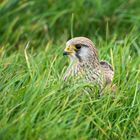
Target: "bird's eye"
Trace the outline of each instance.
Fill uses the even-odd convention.
[[[76,49],[80,49],[81,47],[81,45],[79,44],[77,44],[75,45]]]

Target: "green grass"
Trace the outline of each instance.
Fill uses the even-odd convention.
[[[130,0],[126,1],[120,0],[116,1],[110,0],[105,3],[103,0],[89,0],[85,2],[85,0],[77,0],[72,2],[69,0],[62,1],[44,0],[37,1],[33,0],[28,1],[26,0],[21,1],[15,0],[5,0],[1,1],[0,10],[0,84],[0,140],[7,140],[11,139],[18,140],[27,139],[42,140],[75,139],[79,140],[96,139],[102,140],[107,139],[111,139],[115,140],[122,139],[136,140],[140,139],[140,46],[140,35],[139,31],[140,15],[140,0]],[[113,65],[115,72],[114,82],[117,86],[117,90],[116,95],[107,90],[102,97],[99,97],[97,92],[86,93],[82,89],[87,85],[76,84],[69,82],[67,83],[62,80],[63,75],[68,65],[68,59],[62,55],[66,40],[73,36],[87,36],[96,44],[100,59],[104,59],[108,61]]]

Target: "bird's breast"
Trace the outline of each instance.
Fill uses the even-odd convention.
[[[101,86],[102,86],[103,82],[103,77],[101,72],[99,68],[97,67],[95,68],[91,67],[93,66],[85,63],[75,63],[77,64],[73,64],[69,70],[67,70],[66,75],[67,73],[67,77],[74,77],[72,78],[76,79],[86,82],[92,82],[96,83],[95,82]]]

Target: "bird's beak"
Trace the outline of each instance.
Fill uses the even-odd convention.
[[[64,51],[63,54],[64,55],[68,55],[68,53]]]
[[[63,55],[68,55],[74,53],[74,49],[76,47],[73,45],[69,45],[71,46],[66,46],[66,48],[64,50]]]

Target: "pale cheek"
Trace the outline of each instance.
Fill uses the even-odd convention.
[[[81,58],[86,59],[87,59],[87,58],[89,54],[89,49],[87,48],[81,48],[80,53],[79,54]]]

